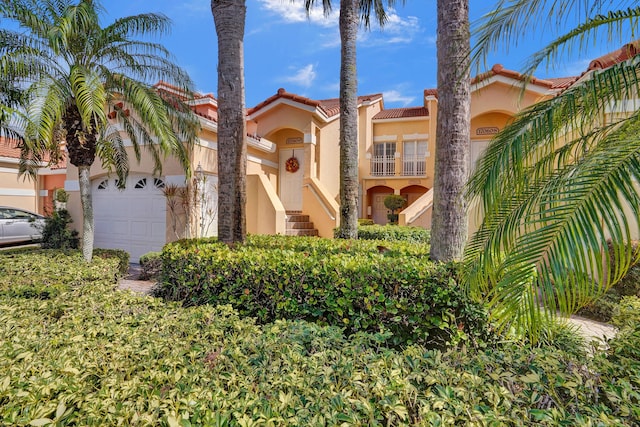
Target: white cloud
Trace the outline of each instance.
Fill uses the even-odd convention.
[[[399,103],[403,106],[407,106],[411,104],[415,100],[415,96],[410,96],[404,95],[397,90],[389,90],[383,92],[383,97],[385,102],[394,103]]]
[[[305,9],[303,0],[257,0],[261,5],[262,8],[281,17],[287,23],[299,23],[308,22],[325,27],[334,27],[338,25],[339,7],[334,6],[328,16],[325,16],[322,6],[322,0],[317,0],[316,6],[312,7],[308,15]]]
[[[309,64],[305,66],[296,70],[294,74],[286,77],[282,78],[282,81],[292,83],[299,86],[304,87],[310,87],[313,83],[317,76],[317,73],[313,64]]]

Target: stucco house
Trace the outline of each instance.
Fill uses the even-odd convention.
[[[314,100],[279,89],[275,94],[247,111],[247,232],[254,234],[300,234],[330,237],[339,223],[339,99]],[[188,181],[178,162],[170,157],[165,160],[161,176],[152,176],[153,164],[144,154],[140,164],[132,163],[125,190],[116,189],[114,174],[110,176],[97,161],[91,169],[95,218],[95,246],[126,249],[134,261],[148,251],[161,249],[163,244],[186,235],[214,235],[216,231],[217,169],[217,101],[212,94],[200,94],[192,102],[192,108],[199,116],[202,128],[199,140],[191,153],[191,162],[197,173]],[[389,194],[402,194],[409,203],[399,216],[400,224],[430,228],[438,97],[436,89],[425,89],[421,106],[385,109],[382,93],[358,97],[359,175],[360,179],[359,216],[380,223],[387,223],[387,212],[382,200]],[[490,141],[519,111],[556,94],[597,70],[628,58],[630,50],[626,47],[593,61],[582,76],[551,79],[530,79],[523,93],[524,76],[498,65],[472,79],[471,119],[471,168]],[[42,211],[48,206],[53,190],[63,186],[71,194],[68,206],[76,226],[80,229],[81,217],[76,168],[71,165],[42,169],[35,183],[16,180],[18,151],[0,139],[0,203]],[[198,190],[190,196],[190,207],[171,195],[184,188]],[[470,231],[476,230],[480,219],[478,213],[471,213]],[[159,82],[158,90],[175,91],[173,87]]]

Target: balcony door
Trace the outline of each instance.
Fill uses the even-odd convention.
[[[385,142],[383,143],[375,143],[373,147],[374,151],[371,166],[371,174],[374,176],[391,176],[395,175],[395,162],[396,142]]]

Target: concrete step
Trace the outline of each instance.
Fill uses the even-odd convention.
[[[314,229],[287,229],[286,231],[286,235],[291,236],[318,236],[318,230]]]
[[[309,219],[309,215],[296,214],[292,214],[287,216],[287,222],[309,222],[310,218]]]
[[[286,228],[289,229],[314,229],[314,223],[312,222],[287,222],[286,224]]]

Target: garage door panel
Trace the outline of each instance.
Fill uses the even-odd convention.
[[[129,252],[131,261],[137,262],[142,255],[150,251],[159,251],[165,242],[166,224],[166,200],[161,191],[153,185],[158,182],[152,176],[130,176],[125,190],[116,190],[114,179],[103,178],[94,182],[95,247],[121,249]],[[143,182],[146,177],[146,185],[140,188]]]

